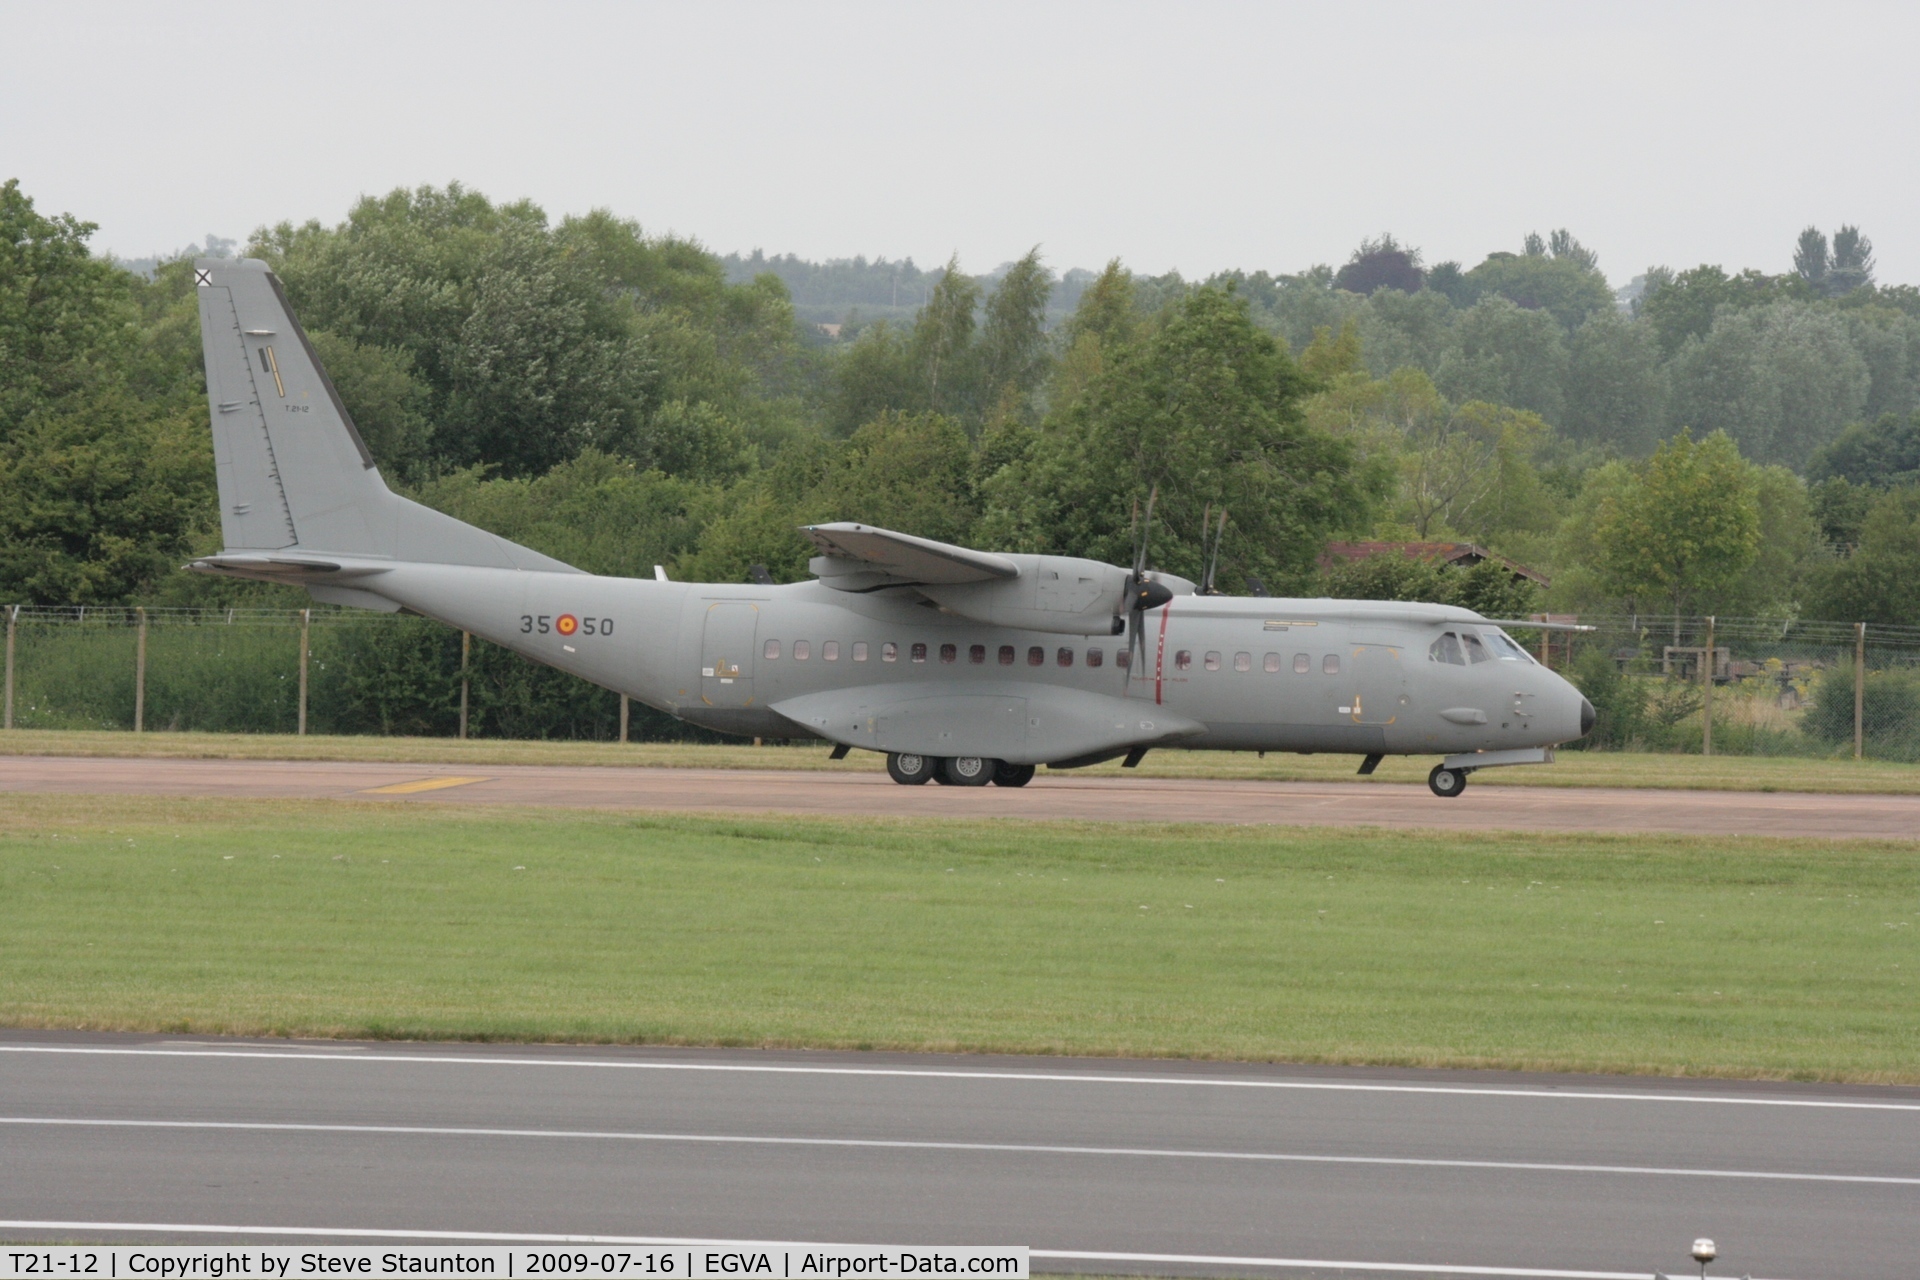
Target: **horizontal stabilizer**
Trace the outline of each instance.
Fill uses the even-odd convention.
[[[876,585],[908,584],[942,585],[1016,578],[1021,575],[1017,563],[1005,557],[853,522],[805,526],[801,531],[824,553],[813,561],[812,568],[825,584],[860,591]]]

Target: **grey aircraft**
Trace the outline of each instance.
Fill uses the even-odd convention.
[[[1023,786],[1041,763],[1060,769],[1120,758],[1132,766],[1153,747],[1359,754],[1366,774],[1387,754],[1442,754],[1428,781],[1437,796],[1458,796],[1475,768],[1551,761],[1553,746],[1588,732],[1595,713],[1578,692],[1482,615],[1443,605],[1223,596],[1147,567],[1144,549],[1131,569],[1069,556],[992,554],[850,522],[802,529],[819,550],[808,583],[707,584],[594,576],[391,493],[266,263],[215,259],[195,263],[225,550],[192,563],[192,570],[303,587],[320,603],[426,615],[698,725],[741,736],[825,738],[840,757],[852,748],[883,752],[896,782]]]

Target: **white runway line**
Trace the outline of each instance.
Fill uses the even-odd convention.
[[[3,1126],[488,1138],[799,1147],[1174,1159],[1209,1161],[1372,1166],[1644,1176],[1903,1186],[1920,1186],[1920,1176],[1815,1173],[1406,1157],[1217,1151],[1189,1149],[916,1140],[902,1140],[446,1126],[328,1124],[319,1123],[0,1117]]]
[[[1532,1098],[1561,1100],[1677,1103],[1920,1113],[1920,1102],[1880,1102],[1850,1099],[1790,1098],[1573,1089],[1224,1078],[1171,1075],[1121,1075],[978,1069],[851,1067],[819,1065],[698,1063],[363,1052],[347,1053],[292,1049],[213,1049],[0,1045],[0,1053],[157,1057],[200,1057],[345,1063],[392,1063],[422,1065],[541,1067],[757,1074],[886,1077],[1123,1085],[1141,1085]]]
[[[431,1240],[504,1243],[627,1245],[649,1247],[723,1243],[739,1249],[827,1247],[871,1247],[836,1245],[825,1242],[715,1241],[685,1237],[662,1237],[334,1228],[304,1228],[227,1225],[14,1220],[0,1220],[0,1229],[121,1233],[214,1234],[327,1238],[362,1238],[418,1241]],[[1029,1248],[1031,1259],[1109,1262],[1145,1262],[1293,1270],[1341,1270],[1376,1273],[1461,1275],[1515,1278],[1519,1280],[1648,1280],[1649,1271],[1626,1272],[1389,1262],[1060,1250]]]

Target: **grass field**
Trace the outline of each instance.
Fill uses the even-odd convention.
[[[833,1046],[1510,1067],[1920,1082],[1920,851],[1910,844],[906,821],[740,820],[313,803],[0,796],[0,1021],[11,1025],[227,1033]]]
[[[22,754],[326,760],[483,765],[518,764],[878,771],[884,767],[881,756],[860,751],[839,762],[829,761],[825,744],[778,746],[614,743],[374,737],[18,730],[0,732],[0,757]],[[1920,794],[1920,765],[1880,761],[1600,752],[1563,752],[1552,766],[1493,769],[1477,773],[1472,785],[1635,787],[1845,793]],[[1358,756],[1313,756],[1164,750],[1151,753],[1135,772],[1141,776],[1312,781],[1355,780]],[[1370,781],[1421,783],[1438,757],[1388,757]],[[1078,772],[1096,775],[1121,775],[1121,766],[1114,762]]]

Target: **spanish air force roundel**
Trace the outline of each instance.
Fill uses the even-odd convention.
[[[556,622],[556,627],[559,633],[564,636],[571,636],[575,634],[579,626],[578,619],[573,615],[569,613],[560,615]]]

